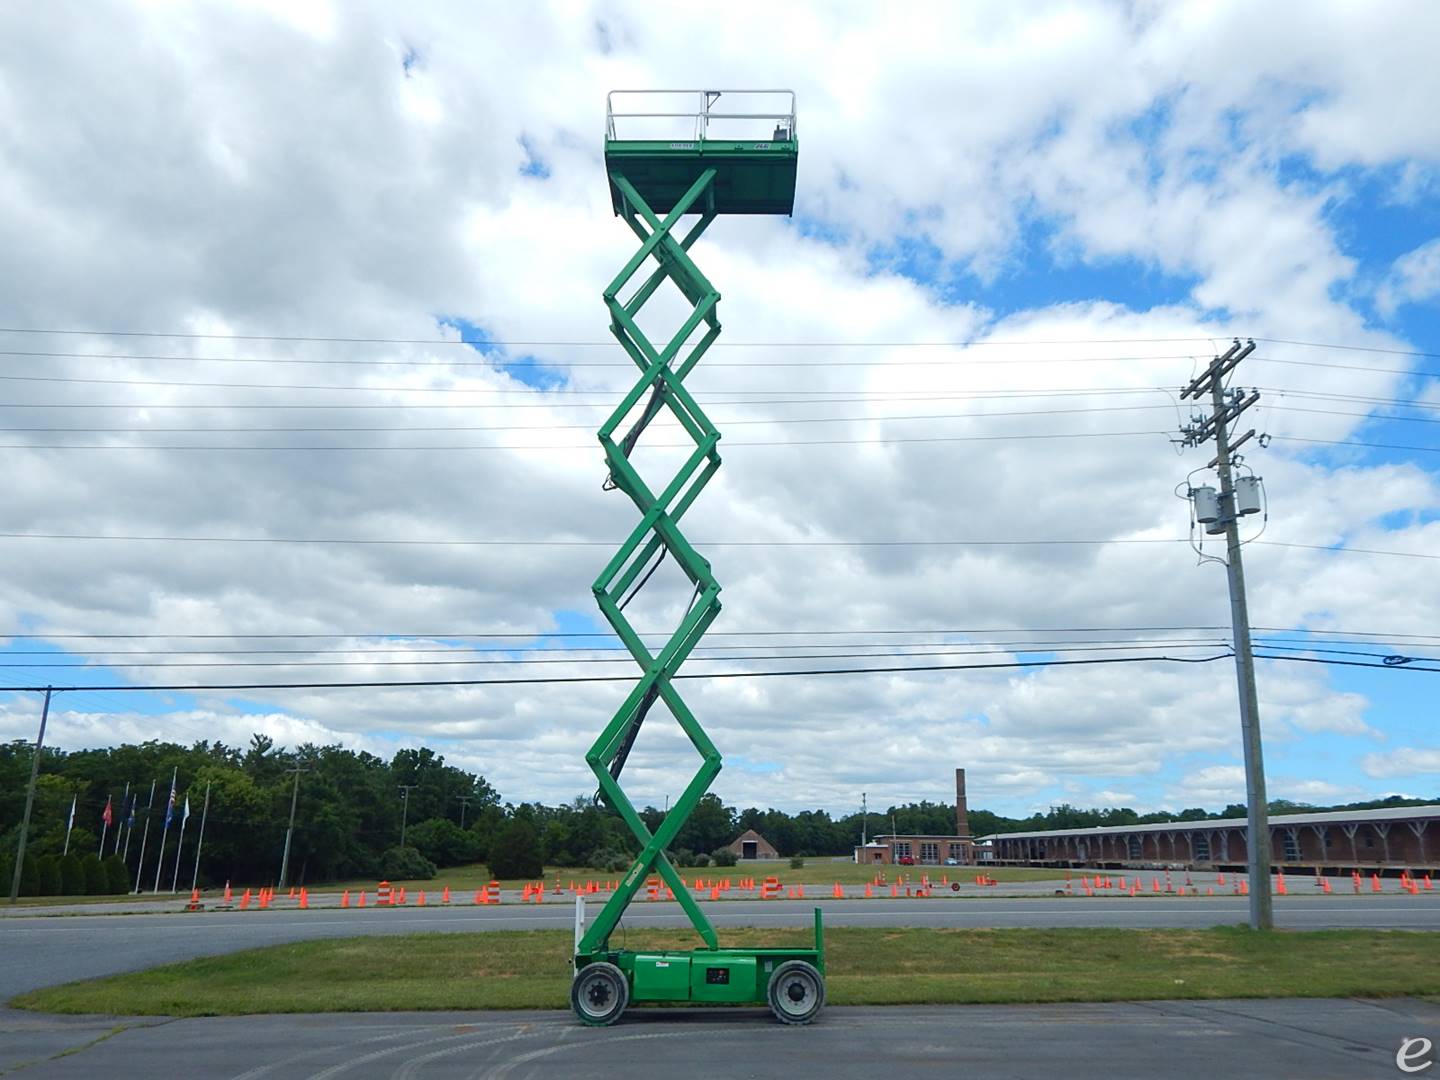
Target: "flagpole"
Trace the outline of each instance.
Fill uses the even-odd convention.
[[[117,833],[112,852],[112,855],[118,854],[120,849],[121,835],[123,831],[123,820],[121,825],[117,827]],[[127,780],[122,798],[121,812],[124,813],[125,803],[128,801],[130,784]]]
[[[75,813],[77,796],[72,795],[72,803],[67,824],[67,829],[62,856],[68,855],[68,847],[70,840],[73,827],[73,822]]]
[[[111,817],[113,813],[112,804],[113,796],[107,794],[107,802],[105,810],[102,816],[102,835],[100,841],[98,852],[98,857],[103,858],[103,851]]]
[[[210,781],[207,780],[201,823],[197,841],[197,847],[194,870],[192,877],[192,892],[196,889],[198,881],[198,870],[203,843],[203,839],[208,811],[208,805],[210,794]]]
[[[140,882],[143,869],[143,862],[150,821],[150,812],[153,807],[153,798],[157,781],[152,780],[152,785],[145,820],[145,825],[142,835],[142,843],[139,855],[139,861],[137,865],[137,872],[135,890],[137,896],[140,892]]]
[[[128,864],[128,849],[133,833],[134,817],[136,806],[138,803],[138,788],[131,800],[131,804],[126,824],[124,850],[122,854],[122,859]]]
[[[182,821],[177,842],[176,860],[172,880],[172,895],[177,891],[179,873],[183,848],[183,837],[189,814],[188,789],[187,791],[184,811],[182,815]]]
[[[162,832],[161,844],[158,855],[156,873],[152,892],[157,894],[163,865],[163,854],[170,821],[173,814],[173,810],[176,780],[178,773],[178,765],[172,769],[172,783],[170,791],[170,796],[167,802],[166,815]]]

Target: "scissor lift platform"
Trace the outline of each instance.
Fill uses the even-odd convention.
[[[615,214],[627,214],[626,196],[613,180],[616,173],[625,176],[655,214],[667,215],[707,169],[715,169],[714,181],[691,213],[789,215],[793,213],[798,155],[793,93],[786,91],[612,91],[608,100],[605,160]],[[718,112],[712,107],[727,96],[761,104],[736,106],[745,109],[778,106],[779,111]],[[697,100],[697,108],[681,112],[666,111],[666,105],[677,97]],[[640,111],[615,111],[615,97],[640,98]],[[666,128],[679,138],[640,138]],[[645,102],[659,100],[660,106],[647,106]],[[746,132],[760,137],[740,138]],[[719,130],[725,137],[712,137]]]
[[[585,925],[583,898],[578,898],[571,1003],[584,1024],[614,1024],[630,1002],[767,1003],[782,1023],[808,1024],[825,1004],[823,926],[816,908],[814,948],[721,949],[714,928],[665,853],[721,768],[721,756],[671,681],[720,611],[720,586],[708,560],[687,541],[680,528],[681,518],[720,466],[719,432],[683,383],[719,334],[718,292],[688,254],[694,243],[719,214],[791,214],[795,195],[797,148],[793,93],[786,91],[614,91],[608,99],[605,156],[613,206],[642,244],[603,292],[612,332],[639,371],[638,380],[597,432],[610,471],[606,484],[631,497],[642,517],[591,587],[600,609],[641,670],[640,679],[585,756],[605,799],[641,843],[640,854],[591,924]],[[662,702],[701,757],[700,767],[653,833],[619,784],[621,772],[649,711]],[[636,891],[653,871],[682,907],[706,947],[692,951],[613,948],[610,941]],[[696,589],[684,615],[662,648],[654,652],[623,611],[664,559],[672,561]],[[637,471],[629,456],[652,419],[667,409],[695,446],[665,486]],[[667,281],[690,304],[690,314],[666,342],[652,342],[639,325],[640,310]],[[733,113],[714,109],[720,99],[758,102]],[[641,98],[632,110],[616,112],[615,97]],[[681,236],[677,226],[686,214],[700,216]],[[634,278],[652,259],[656,268],[637,285]]]

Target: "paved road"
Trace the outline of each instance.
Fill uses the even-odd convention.
[[[1077,1005],[827,1009],[809,1028],[784,1028],[762,1010],[634,1010],[612,1029],[585,1029],[563,1013],[356,1014],[193,1019],[174,1021],[36,1017],[0,1010],[0,1073],[26,1080],[93,1080],[97,1076],[202,1076],[210,1080],[327,1080],[476,1078],[482,1080],[593,1076],[848,1078],[973,1076],[1001,1080],[1057,1076],[1125,1080],[1304,1077],[1330,1080],[1403,1076],[1394,1061],[1403,1040],[1420,1035],[1440,1042],[1440,1005],[1406,1000],[1292,1000],[1165,1002]]]
[[[280,910],[169,915],[17,916],[0,920],[0,1003],[25,990],[68,981],[133,970],[194,957],[292,941],[369,934],[571,928],[574,908],[568,904],[525,907],[518,905],[300,911]],[[814,906],[823,907],[828,926],[1027,927],[1203,927],[1244,922],[1247,902],[1239,898],[1073,898],[1043,899],[958,899],[842,901],[743,901],[707,903],[704,908],[718,926],[809,927]],[[1372,927],[1390,929],[1440,929],[1440,893],[1418,895],[1313,896],[1276,898],[1276,924],[1289,928]],[[677,903],[640,903],[625,916],[626,927],[681,927],[689,925]]]

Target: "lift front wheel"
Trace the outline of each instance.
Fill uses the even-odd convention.
[[[607,1026],[617,1021],[628,1004],[629,986],[624,973],[613,964],[601,961],[588,964],[577,972],[572,983],[571,998],[573,1009],[583,1023],[593,1026]]]
[[[791,960],[780,965],[771,976],[767,989],[767,999],[774,1015],[783,1023],[797,1025],[810,1023],[822,1008],[825,998],[823,977],[814,966],[804,960]]]

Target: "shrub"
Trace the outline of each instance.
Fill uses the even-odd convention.
[[[130,875],[125,861],[118,855],[112,855],[103,861],[108,883],[108,892],[112,895],[122,895],[130,892]]]
[[[106,895],[109,891],[109,881],[98,855],[91,853],[82,857],[81,862],[84,876],[85,890],[86,895]]]
[[[40,895],[40,871],[38,861],[34,855],[27,854],[23,860],[20,895],[28,897],[34,897]]]
[[[791,869],[799,869],[805,867],[805,861],[804,856],[796,855],[789,858],[789,865]]]
[[[694,854],[690,849],[684,848],[678,848],[669,852],[669,856],[672,864],[678,867],[685,868],[691,867],[694,862]]]
[[[425,857],[415,848],[407,845],[391,847],[382,853],[379,864],[379,873],[382,879],[389,881],[420,880],[427,880],[435,877],[437,870],[435,864]]]
[[[62,894],[69,896],[83,895],[86,893],[84,871],[80,855],[72,853],[63,857],[60,864]]]
[[[628,869],[633,861],[633,857],[615,849],[605,848],[594,851],[589,859],[589,864],[597,869],[612,873],[621,873]]]
[[[52,855],[42,856],[38,861],[40,880],[40,896],[58,896],[62,894],[62,888],[60,866],[60,856]]]
[[[479,840],[473,832],[462,829],[454,823],[442,818],[432,818],[411,826],[407,833],[410,845],[439,867],[458,865],[473,862],[477,859],[480,846]]]
[[[711,860],[710,855],[703,853],[696,853],[692,858],[691,866],[699,868],[709,867]]]
[[[533,824],[521,818],[511,820],[500,829],[491,845],[489,868],[492,875],[498,879],[533,879],[543,876],[543,865],[539,851],[539,838]]]
[[[737,865],[738,859],[736,853],[728,848],[721,847],[715,850],[711,855],[713,862],[716,867],[732,867]]]

